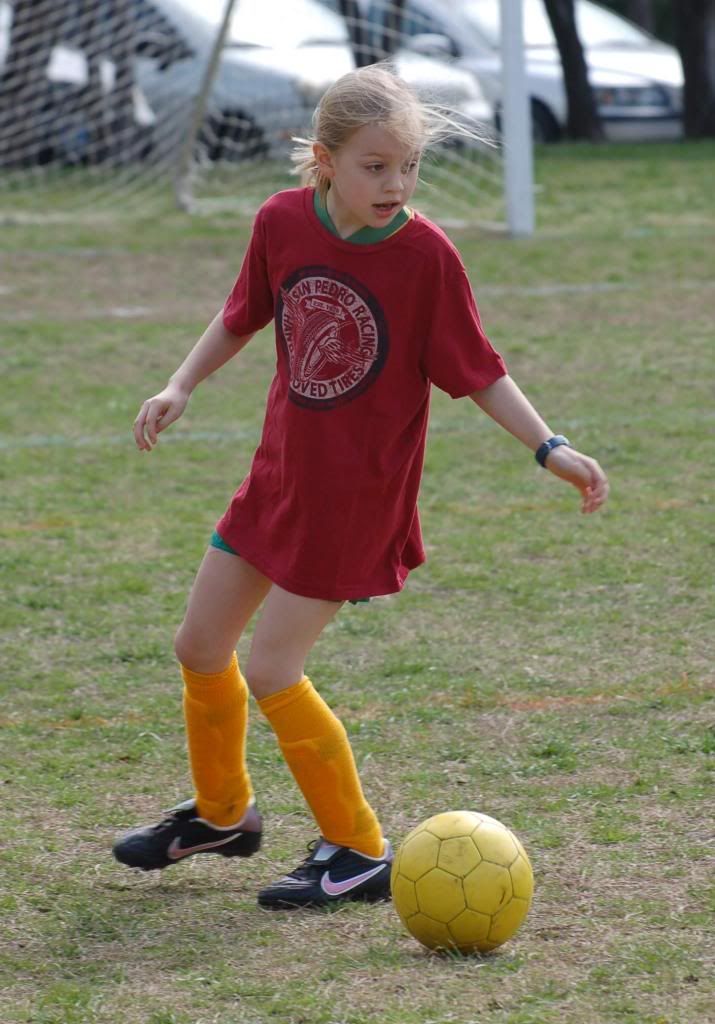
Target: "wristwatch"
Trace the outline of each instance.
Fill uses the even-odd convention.
[[[570,447],[574,447],[565,435],[555,435],[543,442],[537,449],[535,453],[535,458],[541,467],[546,468],[546,461],[549,454],[554,448],[564,445]]]

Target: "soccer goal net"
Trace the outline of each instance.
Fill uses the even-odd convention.
[[[504,168],[495,128],[495,111],[474,75],[454,60],[449,36],[436,31],[426,0],[357,0],[347,5],[339,0],[0,0],[0,220],[149,213],[176,205],[192,213],[232,210],[251,213],[270,191],[298,183],[290,174],[291,138],[309,133],[312,111],[328,85],[356,65],[386,59],[423,97],[453,110],[474,129],[473,134],[442,145],[423,165],[419,207],[440,220],[496,226],[505,224]]]

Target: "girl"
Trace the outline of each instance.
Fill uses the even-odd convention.
[[[262,907],[277,908],[388,898],[392,852],[374,812],[364,796],[345,729],[304,674],[306,655],[343,603],[400,591],[408,573],[425,559],[416,504],[423,459],[431,384],[456,397],[467,396],[535,453],[540,464],[581,491],[583,512],[595,512],[607,498],[608,482],[599,465],[552,432],[517,387],[484,334],[464,267],[453,245],[439,229],[408,206],[417,182],[421,154],[446,122],[388,70],[377,65],[344,75],[325,95],[314,116],[314,140],[296,154],[309,186],[277,193],[260,208],[240,273],[227,301],[162,392],[144,402],[133,428],[138,448],[150,452],[161,432],[180,417],[195,386],[241,350],[257,332],[275,319],[278,363],[269,394],[262,437],[249,473],[220,520],[198,573],[175,644],[184,682],[184,710],[195,795],[158,824],[133,831],[116,842],[113,853],[122,863],[147,870],[164,867],[199,852],[248,857],[260,847],[262,823],[244,761],[249,688],[275,731],[280,747],[321,833],[303,864],[258,894]],[[261,607],[243,677],[234,653],[241,633]]]

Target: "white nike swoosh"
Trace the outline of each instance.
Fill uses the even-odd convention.
[[[384,869],[387,865],[383,863],[371,869],[356,876],[351,877],[339,882],[332,882],[328,871],[321,877],[321,887],[327,896],[338,896],[346,893],[375,876]]]
[[[179,837],[175,838],[167,849],[167,856],[172,860],[178,860],[182,858],[198,852],[214,849],[222,846],[232,841],[237,838],[236,833],[219,840],[188,847],[181,847]]]

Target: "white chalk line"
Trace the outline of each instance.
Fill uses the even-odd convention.
[[[50,311],[43,311],[39,313],[31,310],[20,310],[13,312],[0,312],[0,322],[23,322],[52,319],[64,321],[84,321],[113,319],[126,320],[157,316],[162,314],[169,315],[170,309],[162,310],[150,307],[136,306],[138,307],[114,307],[106,309],[85,310],[71,316],[63,314],[59,315]],[[10,291],[6,288],[5,295]]]
[[[135,447],[132,435],[128,433],[112,435],[90,435],[78,436],[52,435],[0,436],[0,451],[38,448],[63,448],[72,449],[114,446],[126,446],[129,450]],[[260,433],[259,429],[240,428],[232,431],[181,431],[162,436],[158,444],[197,443],[221,443],[242,442],[254,439],[258,440]]]

